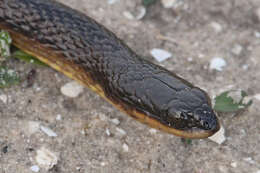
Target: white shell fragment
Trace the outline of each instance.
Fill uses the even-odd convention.
[[[155,48],[150,51],[150,52],[153,57],[159,62],[161,62],[171,57],[172,55],[171,53],[167,51],[162,49]]]
[[[78,96],[79,96],[79,94],[83,92],[84,87],[76,82],[77,81],[74,81],[70,82],[61,87],[61,93],[66,96],[73,98],[74,98]]]
[[[210,63],[210,69],[214,69],[218,71],[222,71],[223,70],[223,66],[224,68],[227,64],[225,60],[223,58],[219,57],[216,57],[212,59]]]
[[[36,161],[37,163],[47,170],[49,170],[55,166],[58,162],[58,158],[54,153],[43,147],[41,149],[37,150]]]
[[[226,140],[225,133],[225,128],[224,130],[223,126],[221,126],[219,131],[213,135],[214,136],[209,137],[209,139],[216,143],[221,144]]]
[[[35,172],[39,172],[40,170],[39,166],[35,165],[34,165],[30,167],[31,171]]]
[[[57,135],[54,131],[49,128],[44,126],[40,126],[41,131],[42,131],[50,137],[57,137]]]

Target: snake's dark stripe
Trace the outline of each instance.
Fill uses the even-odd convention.
[[[106,28],[84,14],[52,0],[0,0],[0,29],[7,30],[11,35],[15,45],[26,52],[35,56],[57,70],[87,86],[95,91],[112,104],[129,115],[142,122],[151,126],[176,135],[188,138],[202,138],[207,137],[215,133],[219,128],[218,120],[211,107],[210,99],[205,92],[171,72],[161,67],[141,58],[125,44]]]

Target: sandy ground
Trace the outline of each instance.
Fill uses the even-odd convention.
[[[146,172],[157,173],[161,172],[166,173],[245,173],[260,173],[260,131],[259,100],[254,98],[254,103],[248,111],[236,116],[229,114],[220,114],[219,118],[226,131],[226,141],[220,145],[208,140],[193,140],[191,145],[183,142],[179,137],[152,130],[148,127],[137,122],[114,108],[88,89],[74,99],[61,95],[60,88],[71,80],[50,68],[28,64],[15,60],[9,60],[8,65],[19,71],[23,79],[20,85],[12,87],[8,89],[0,90],[0,95],[7,96],[7,102],[0,101],[0,173],[25,173],[32,172],[31,165],[39,166],[41,173],[47,172],[68,173],[94,173],[98,172],[113,173],[119,172],[132,173]],[[161,48],[171,52],[173,57],[159,64],[177,73],[186,79],[208,91],[212,98],[223,91],[230,89],[243,89],[252,97],[260,93],[260,37],[260,21],[259,0],[234,0],[230,1],[222,0],[215,1],[193,0],[183,0],[178,7],[166,9],[159,2],[149,8],[145,17],[140,20],[129,20],[122,14],[126,11],[135,12],[141,4],[139,0],[126,1],[120,0],[112,5],[108,5],[107,0],[59,0],[91,16],[114,32],[139,54],[155,62],[150,55],[150,50],[154,48]],[[46,170],[46,165],[40,165],[36,158],[40,150],[48,150],[58,159],[58,163],[50,170]],[[228,63],[221,72],[209,69],[209,63],[213,57],[221,57]],[[57,137],[50,137],[40,130],[40,126],[48,127],[56,133]],[[36,74],[33,81],[28,81],[28,75],[31,70],[35,70]],[[168,38],[165,40],[157,38],[160,34]],[[32,86],[27,85],[32,82]],[[119,125],[115,120],[119,120]]]

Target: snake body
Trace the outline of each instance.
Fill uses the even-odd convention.
[[[33,55],[50,66],[95,91],[106,100],[119,109],[137,120],[150,126],[175,135],[187,138],[203,138],[213,135],[219,128],[219,122],[214,112],[211,107],[211,103],[207,93],[171,72],[161,67],[141,58],[122,41],[111,32],[93,19],[84,14],[53,0],[0,0],[0,29],[6,30],[11,34],[14,45],[28,53]]]

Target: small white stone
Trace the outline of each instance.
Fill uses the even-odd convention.
[[[257,170],[256,173],[260,173],[260,170]]]
[[[238,167],[237,166],[237,162],[232,162],[230,165],[234,168]]]
[[[232,51],[232,53],[238,56],[239,55],[240,55],[243,49],[243,47],[241,45],[237,44],[235,44],[231,51]]]
[[[175,5],[173,4],[176,4],[177,0],[161,0],[161,2],[164,8],[171,8]]]
[[[55,166],[58,162],[58,157],[54,153],[43,147],[41,149],[37,150],[36,158],[36,162],[41,166],[47,170],[49,170]]]
[[[1,95],[0,96],[0,100],[4,103],[6,104],[8,99],[7,95],[3,94]]]
[[[39,166],[38,165],[34,165],[29,168],[34,172],[39,172],[40,170]]]
[[[210,26],[214,29],[216,33],[218,33],[222,31],[222,27],[219,23],[215,22],[211,22]]]
[[[112,135],[111,134],[109,129],[105,129],[107,130],[105,131],[107,135],[108,136]]]
[[[254,34],[256,38],[260,38],[260,32],[257,31],[256,30]]]
[[[101,162],[100,165],[102,166],[106,166],[108,164],[104,162]]]
[[[156,134],[157,132],[157,130],[153,128],[149,129],[149,132],[152,134]]]
[[[138,9],[139,13],[137,14],[135,18],[138,20],[142,19],[145,15],[146,13],[146,8],[142,6],[138,7]]]
[[[118,119],[114,118],[110,120],[110,121],[116,125],[119,125],[120,123],[120,121]]]
[[[42,131],[50,137],[57,137],[57,135],[54,131],[49,128],[44,126],[40,126],[41,131]]]
[[[128,152],[129,150],[129,148],[127,144],[125,142],[122,147],[123,147],[124,152]]]
[[[107,3],[110,5],[114,4],[120,0],[107,0]]]
[[[116,129],[120,134],[124,136],[125,134],[126,136],[126,131],[120,128],[116,128]]]
[[[40,123],[36,121],[30,121],[29,120],[28,125],[26,129],[26,134],[27,132],[29,136],[30,135],[36,133],[38,130],[39,132],[40,127]]]
[[[243,160],[251,164],[255,164],[255,161],[250,157],[246,157],[248,158],[243,158]]]
[[[62,120],[62,118],[61,114],[58,114],[56,117],[57,122],[58,121]]]
[[[128,11],[124,11],[123,13],[124,17],[125,17],[130,20],[134,20],[135,18],[132,13]]]
[[[242,69],[244,70],[248,70],[249,66],[248,64],[244,64],[243,66],[242,64]]]
[[[220,71],[224,70],[223,69],[223,66],[224,68],[227,64],[225,60],[223,58],[219,57],[216,57],[212,59],[210,63],[210,69],[214,69]]]
[[[61,93],[66,96],[73,98],[74,98],[78,96],[79,96],[79,94],[83,92],[84,87],[76,82],[77,81],[74,81],[70,82],[61,87]]]
[[[221,126],[219,131],[214,134],[214,135],[208,138],[214,142],[219,143],[217,144],[222,144],[226,139],[225,135],[225,131],[223,127],[224,126]]]
[[[139,7],[136,7],[135,11],[132,12],[128,11],[124,11],[123,14],[127,19],[132,20],[139,20],[141,19],[145,16],[146,12],[146,8],[142,6],[137,6]]]
[[[188,57],[187,61],[188,60],[190,62],[194,61],[193,60],[193,58],[192,57]]]
[[[260,101],[260,93],[259,93],[255,95],[254,94],[254,98]]]
[[[161,62],[171,57],[172,55],[171,53],[167,51],[162,49],[155,48],[150,51],[150,52],[153,57],[159,62]]]

